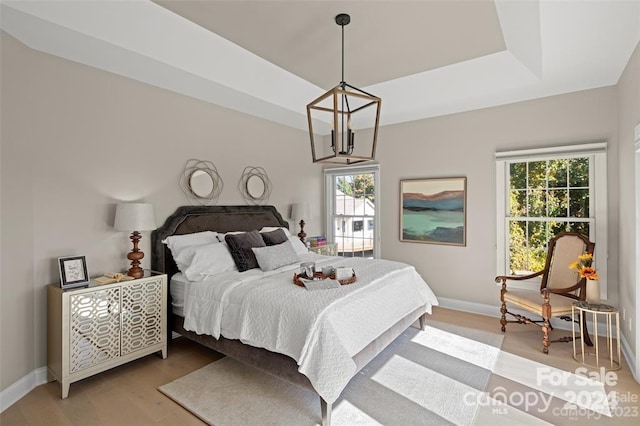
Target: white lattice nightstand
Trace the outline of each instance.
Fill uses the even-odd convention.
[[[323,255],[332,256],[337,256],[337,248],[338,244],[336,243],[330,243],[328,244],[309,248],[309,251],[312,252]]]
[[[56,284],[49,284],[47,294],[47,357],[49,381],[56,380],[61,383],[63,400],[68,396],[70,384],[103,371],[155,352],[161,352],[163,358],[167,357],[167,275],[146,270],[143,278],[111,284],[99,285],[93,281],[85,288],[63,290]]]

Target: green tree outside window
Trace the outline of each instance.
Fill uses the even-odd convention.
[[[514,162],[509,165],[509,204],[508,208],[509,234],[509,266],[512,274],[525,274],[543,269],[546,258],[546,244],[552,237],[563,231],[579,232],[589,236],[589,193],[589,157],[536,161]]]

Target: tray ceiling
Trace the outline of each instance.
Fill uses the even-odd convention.
[[[340,81],[340,27],[333,22],[336,13],[349,13],[353,19],[345,29],[345,81],[383,98],[381,125],[409,121],[616,84],[640,38],[640,1],[572,1],[568,2],[488,0],[446,2],[440,1],[188,1],[3,1],[0,5],[0,21],[2,29],[32,48],[299,129],[306,129],[305,105]]]

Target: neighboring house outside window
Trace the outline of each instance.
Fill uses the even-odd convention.
[[[497,213],[497,274],[525,275],[543,269],[546,257],[547,243],[552,237],[563,231],[580,232],[596,243],[595,262],[600,278],[601,297],[606,299],[607,217],[607,196],[606,143],[590,144],[496,153]],[[511,287],[533,288],[515,282]]]
[[[324,169],[325,181],[327,232],[327,241],[338,244],[338,255],[349,257],[378,257],[379,253],[377,221],[375,218],[378,213],[376,202],[378,199],[379,165],[369,165]]]

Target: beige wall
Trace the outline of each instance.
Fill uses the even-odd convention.
[[[618,164],[620,204],[619,213],[619,225],[620,229],[619,244],[620,260],[618,266],[620,277],[620,310],[625,309],[626,319],[622,325],[622,333],[630,347],[637,355],[638,343],[636,338],[638,325],[636,308],[637,296],[636,234],[637,228],[636,203],[640,202],[636,197],[636,189],[637,181],[635,175],[639,171],[635,169],[634,128],[640,124],[640,44],[638,44],[617,85],[619,136],[619,147]],[[634,322],[634,326],[630,328],[630,322]],[[636,376],[640,373],[636,369]]]
[[[311,200],[314,210],[320,213],[322,198],[321,166],[311,164],[307,133],[285,127],[32,50],[0,32],[2,61],[1,194],[2,242],[0,296],[0,391],[45,363],[45,285],[58,280],[55,258],[71,254],[85,254],[92,275],[126,268],[127,235],[111,230],[116,200],[144,200],[155,204],[158,223],[186,202],[177,184],[186,159],[196,158],[214,161],[226,185],[218,204],[245,204],[236,187],[243,168],[248,165],[265,167],[275,187],[270,202],[286,213],[289,205],[302,199]],[[618,258],[618,222],[619,215],[618,170],[623,154],[618,152],[618,104],[623,112],[637,118],[639,107],[618,103],[616,88],[611,87],[381,128],[377,158],[381,164],[382,256],[414,264],[438,296],[497,306],[498,291],[493,282],[495,271],[495,151],[605,140],[609,142],[609,261],[610,303],[618,304],[618,266],[632,262]],[[465,175],[468,179],[468,230],[466,247],[399,243],[399,179]],[[309,236],[321,232],[321,217],[307,221]],[[148,253],[149,234],[144,232],[143,249]],[[637,74],[637,51],[632,71]],[[636,76],[630,84],[638,85]]]
[[[217,204],[246,204],[238,190],[237,183],[245,166],[263,166],[274,184],[270,201],[286,216],[291,203],[308,199],[319,213],[322,194],[321,166],[312,164],[307,133],[226,109],[29,49],[3,32],[1,36],[2,138],[1,190],[2,244],[0,354],[0,389],[4,389],[27,374],[46,364],[45,307],[45,285],[59,281],[55,258],[65,255],[86,255],[89,271],[93,275],[127,268],[125,256],[131,244],[126,233],[115,233],[112,228],[115,204],[119,200],[144,200],[154,204],[159,224],[179,206],[187,203],[178,184],[186,159],[194,158],[213,161],[226,184]],[[308,220],[307,233],[313,236],[321,231],[321,217]],[[149,233],[143,235],[144,267],[150,266]]]
[[[379,158],[382,178],[382,256],[414,264],[438,297],[498,306],[498,290],[494,282],[496,271],[496,205],[494,152],[500,151],[599,141],[608,141],[609,191],[609,302],[618,304],[617,283],[617,226],[618,206],[616,89],[609,87],[470,112],[380,128]],[[399,180],[409,178],[452,177],[467,176],[467,247],[461,247],[399,242]]]

